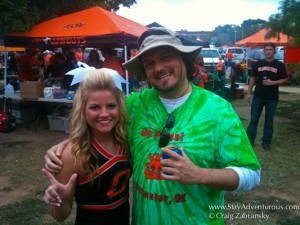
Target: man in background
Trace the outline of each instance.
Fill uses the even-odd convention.
[[[247,129],[247,134],[253,147],[256,137],[258,124],[263,108],[265,108],[265,121],[263,130],[262,145],[263,149],[267,150],[271,150],[271,145],[273,134],[273,122],[275,115],[278,103],[279,95],[279,86],[288,82],[287,74],[285,65],[281,62],[275,59],[274,56],[276,52],[274,43],[265,43],[264,48],[265,58],[256,62],[253,67],[249,82],[248,91],[246,97],[246,101],[247,99],[250,103],[252,99],[251,110],[251,117],[250,122]],[[251,95],[252,89],[256,85],[253,97],[253,99]]]

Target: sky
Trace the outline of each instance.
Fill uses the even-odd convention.
[[[218,25],[222,26],[226,24],[234,24],[240,26],[244,20],[251,19],[262,19],[267,21],[270,15],[278,13],[279,3],[283,0],[136,0],[137,4],[135,4],[129,8],[121,7],[116,13],[119,15],[139,23],[145,26],[154,22],[156,22],[163,26],[167,27],[173,30],[178,31],[186,28],[189,31],[213,31]]]

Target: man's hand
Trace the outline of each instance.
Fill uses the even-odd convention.
[[[170,158],[161,160],[161,168],[163,172],[161,175],[165,180],[176,181],[180,182],[184,184],[199,184],[207,186],[213,188],[221,190],[231,191],[235,190],[238,186],[239,182],[239,178],[236,172],[232,169],[221,169],[205,168],[201,168],[195,165],[187,156],[184,152],[181,146],[182,156],[166,148],[162,148],[162,152],[170,156]]]
[[[264,80],[263,80],[262,84],[266,86],[272,86],[274,82],[272,80],[268,79]]]
[[[252,100],[252,96],[251,93],[247,93],[246,97],[245,95],[245,100],[249,102],[250,104]]]
[[[48,150],[45,156],[45,167],[49,172],[54,174],[58,173],[61,169],[62,165],[63,165],[61,160],[60,159],[61,155],[65,148],[68,144],[69,143],[69,139],[66,140],[54,146]]]
[[[183,147],[179,148],[182,152],[182,156],[166,148],[162,148],[162,152],[165,154],[169,155],[170,157],[169,159],[165,159],[161,161],[162,171],[165,173],[162,173],[162,177],[167,180],[171,180],[180,182],[184,184],[193,184],[197,183],[197,175],[198,168],[186,155],[183,150]]]

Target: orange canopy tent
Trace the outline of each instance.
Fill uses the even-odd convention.
[[[98,7],[91,8],[52,19],[34,26],[30,31],[21,33],[13,33],[5,35],[4,40],[5,46],[24,47],[35,47],[47,49],[54,47],[78,46],[99,47],[105,46],[108,47],[122,47],[125,45],[129,46],[132,45],[136,45],[137,39],[140,34],[147,29],[147,27]]]
[[[124,58],[127,62],[127,48],[136,47],[138,38],[147,28],[147,27],[98,7],[93,7],[91,8],[52,19],[34,26],[30,31],[21,33],[12,33],[4,36],[4,45],[7,47],[34,47],[42,49],[51,49],[57,47],[72,47],[79,46],[90,47],[111,48],[124,47]],[[128,73],[126,70],[126,79],[127,95],[128,93]]]
[[[281,33],[279,34],[279,38],[276,37],[267,39],[266,37],[267,31],[267,29],[263,29],[259,31],[251,36],[248,37],[239,41],[234,44],[235,46],[246,47],[261,47],[267,42],[271,42],[278,46],[281,45],[285,45],[289,42],[289,38],[288,36]]]
[[[3,51],[12,52],[24,51],[25,49],[22,47],[7,47],[0,45],[0,52],[5,52]]]

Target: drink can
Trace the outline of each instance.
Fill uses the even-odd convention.
[[[173,145],[174,146],[168,146],[164,147],[167,148],[172,151],[182,156],[182,152],[177,146]],[[162,156],[163,159],[168,159],[171,157],[168,155],[163,153]]]

